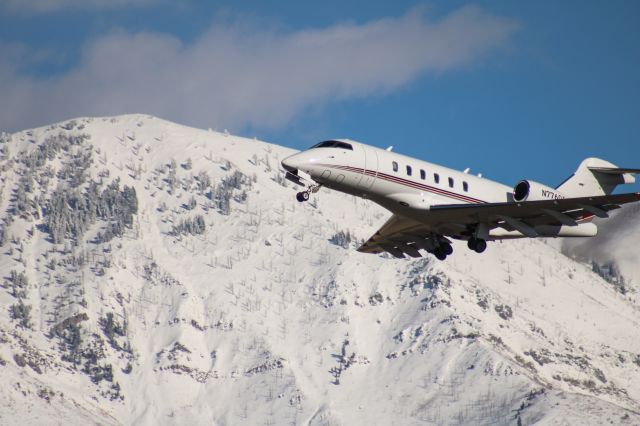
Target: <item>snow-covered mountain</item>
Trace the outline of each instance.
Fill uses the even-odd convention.
[[[281,177],[280,159],[291,153],[289,149],[224,133],[192,129],[147,116],[133,115],[110,118],[84,118],[13,134],[3,134],[0,141],[0,273],[0,378],[0,424],[306,424],[310,425],[509,424],[640,424],[640,306],[637,281],[640,253],[632,240],[620,240],[625,259],[581,256],[573,248],[562,253],[552,244],[536,240],[495,243],[481,256],[456,243],[454,254],[442,263],[431,257],[401,260],[358,253],[353,249],[384,222],[389,213],[366,201],[322,189],[308,204],[295,203],[295,190]],[[626,276],[624,291],[601,271],[618,264],[618,276]],[[638,235],[638,210],[629,211],[626,223]]]

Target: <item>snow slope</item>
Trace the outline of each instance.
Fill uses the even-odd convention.
[[[110,118],[83,118],[1,137],[0,151],[2,225],[0,315],[0,423],[42,424],[54,419],[61,424],[400,424],[640,424],[640,308],[636,286],[623,294],[592,271],[591,265],[565,256],[552,245],[535,240],[494,243],[480,256],[455,243],[454,254],[442,263],[431,257],[401,260],[358,253],[353,249],[384,222],[389,213],[367,201],[321,189],[310,203],[296,204],[292,184],[284,181],[278,164],[290,149],[222,133],[188,128],[149,116],[133,115]],[[88,220],[83,205],[90,205],[92,180],[99,194],[117,179],[118,192],[134,187],[138,206],[129,223],[120,209],[125,226],[111,239],[104,236],[117,220],[107,214]],[[625,262],[638,265],[638,248],[626,240]],[[73,218],[55,237],[53,229],[67,217]],[[39,151],[42,161],[25,161]]]

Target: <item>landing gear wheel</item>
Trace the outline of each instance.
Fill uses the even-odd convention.
[[[476,241],[475,250],[477,253],[481,253],[485,251],[487,247],[487,245],[486,241],[482,239],[479,239]]]
[[[485,251],[487,247],[487,244],[485,240],[481,239],[480,239],[473,238],[469,239],[467,244],[469,248],[470,249],[478,253],[481,253]]]
[[[445,260],[446,258],[452,251],[452,249],[450,253],[447,249],[448,244],[445,243],[438,246],[431,252],[437,259],[441,260]]]
[[[309,200],[309,193],[306,191],[302,191],[304,192],[299,192],[296,194],[296,198],[298,202],[304,202]]]
[[[447,243],[448,244],[443,244],[441,247],[442,250],[447,256],[452,254],[453,253],[453,249],[451,245]]]

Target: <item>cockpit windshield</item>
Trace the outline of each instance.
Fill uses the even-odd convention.
[[[311,147],[310,149],[317,148],[339,148],[344,149],[353,150],[353,148],[351,144],[345,142],[332,140],[327,141],[321,142]]]

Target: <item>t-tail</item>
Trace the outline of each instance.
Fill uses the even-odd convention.
[[[640,174],[640,169],[620,168],[605,160],[594,158],[586,158],[580,165],[574,173],[561,184],[556,189],[567,197],[580,197],[606,195],[610,195],[619,184],[630,184],[635,182],[634,174]]]

